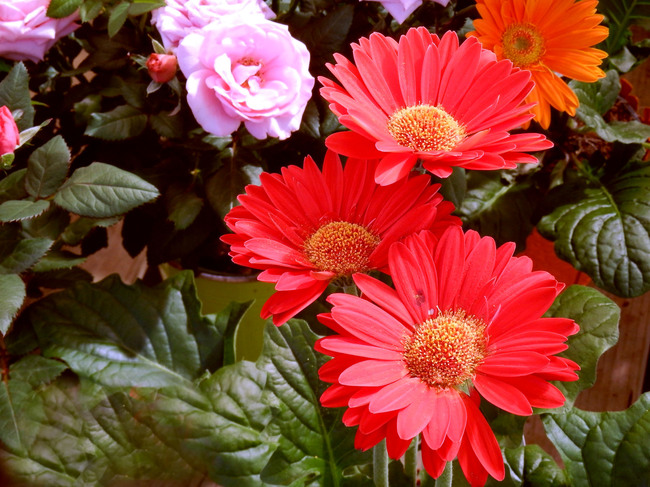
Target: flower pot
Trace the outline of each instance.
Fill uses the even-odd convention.
[[[195,279],[198,297],[202,304],[201,313],[206,314],[220,313],[233,301],[242,303],[253,300],[253,302],[243,316],[235,334],[235,359],[255,361],[261,353],[263,340],[263,332],[266,322],[260,316],[262,306],[274,291],[274,284],[257,281],[255,275],[245,276],[220,274],[215,271],[202,269],[200,273],[195,274]],[[181,270],[177,266],[163,264],[160,269],[164,278],[170,277]]]

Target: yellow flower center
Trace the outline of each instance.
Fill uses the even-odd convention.
[[[545,53],[545,46],[544,39],[537,29],[531,24],[511,24],[505,31],[502,36],[503,56],[511,60],[513,64],[521,68],[525,68],[537,63]]]
[[[364,272],[368,270],[370,256],[380,242],[380,238],[360,225],[343,221],[335,221],[323,225],[304,241],[304,255],[319,271],[330,271],[339,276],[347,276],[357,272]]]
[[[403,108],[392,114],[387,123],[387,130],[399,144],[417,151],[425,152],[434,151],[450,151],[460,143],[465,137],[465,128],[459,123],[441,107],[423,104]]]
[[[417,327],[413,335],[405,339],[403,357],[411,376],[419,378],[423,382],[438,389],[445,389],[457,386],[474,377],[475,370],[487,354],[486,324],[480,319],[471,315],[467,315],[464,310],[460,309],[455,311],[450,310],[440,313],[437,317],[429,319]]]

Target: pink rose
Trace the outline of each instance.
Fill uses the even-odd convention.
[[[146,64],[150,77],[156,82],[161,83],[165,83],[174,78],[178,65],[177,60],[175,55],[153,53],[148,58]]]
[[[0,156],[9,153],[13,153],[20,142],[19,131],[11,112],[6,105],[5,106],[0,107]]]
[[[286,25],[263,19],[250,23],[249,19],[243,18],[236,23],[214,23],[188,35],[177,48],[179,66],[187,78],[187,100],[196,119],[206,131],[219,136],[227,136],[236,130],[242,121],[253,136],[260,139],[270,136],[284,139],[299,128],[305,107],[311,96],[314,80],[308,70],[310,57],[306,46],[291,36]]]
[[[423,0],[369,0],[372,1],[379,1],[382,5],[393,17],[400,24],[404,22],[419,6],[423,4]],[[433,0],[434,2],[446,7],[450,0]]]
[[[217,21],[228,23],[233,15],[252,20],[259,18],[272,19],[276,14],[261,0],[167,0],[165,6],[152,11],[152,23],[160,33],[164,45],[167,50],[174,51],[183,38],[193,31],[201,28],[212,22]]]
[[[48,17],[46,13],[50,0],[0,0],[0,57],[18,61],[27,60],[37,62],[43,59],[46,52],[61,38],[67,35],[80,26],[74,22],[79,18],[76,13],[65,18],[55,19]]]

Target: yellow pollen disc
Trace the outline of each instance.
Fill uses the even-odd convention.
[[[330,271],[339,276],[346,276],[358,272],[363,272],[368,270],[370,256],[380,242],[380,238],[361,225],[340,221],[335,221],[323,225],[304,242],[304,255],[319,271]]]
[[[416,377],[430,386],[440,389],[453,388],[474,377],[475,370],[487,354],[486,324],[480,319],[467,314],[462,310],[441,312],[437,317],[429,319],[417,327],[413,335],[404,340],[404,360],[411,376]]]
[[[387,130],[399,144],[417,151],[427,152],[432,151],[450,151],[460,143],[466,135],[464,127],[459,123],[441,107],[423,104],[403,108],[392,114],[387,123]]]
[[[502,38],[502,47],[504,56],[512,61],[514,65],[523,68],[530,66],[538,62],[545,53],[545,46],[544,39],[537,29],[531,24],[512,24],[504,32]]]

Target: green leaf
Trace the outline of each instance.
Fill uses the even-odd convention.
[[[82,217],[77,219],[65,228],[61,235],[61,238],[65,244],[73,246],[80,244],[83,239],[96,227],[102,227],[107,228],[118,222],[120,218],[116,217],[100,220],[93,218]]]
[[[577,117],[584,122],[587,128],[592,130],[603,139],[608,142],[618,141],[626,144],[643,143],[650,137],[650,126],[635,120],[626,122],[622,121],[606,122],[603,116],[614,104],[621,89],[619,74],[614,70],[609,70],[605,78],[594,83],[585,83],[574,81],[569,83],[580,101],[580,105],[576,112]]]
[[[183,136],[183,127],[181,115],[171,115],[165,111],[150,117],[151,126],[160,136],[170,138],[177,138]]]
[[[261,478],[266,483],[288,485],[330,485],[341,476],[343,469],[354,465],[370,463],[370,452],[360,452],[354,448],[354,429],[345,427],[340,420],[341,411],[321,408],[318,399],[324,388],[318,377],[317,369],[329,359],[313,350],[313,345],[317,337],[303,321],[293,320],[279,327],[267,323],[263,354],[258,361],[258,366],[267,372],[268,401],[274,413],[274,423],[280,435],[277,448],[263,472]]]
[[[20,131],[30,128],[34,125],[34,109],[31,103],[31,98],[29,88],[29,76],[27,70],[22,62],[18,62],[13,67],[6,77],[0,83],[0,106],[7,105],[12,112],[16,111],[20,111],[20,116],[16,118],[16,123]]]
[[[23,239],[18,242],[9,256],[0,261],[0,274],[9,274],[13,273],[18,274],[28,269],[41,259],[48,251],[54,242],[50,239],[46,238],[33,238],[31,239]]]
[[[610,54],[615,54],[625,45],[631,33],[629,28],[631,24],[646,18],[650,17],[650,0],[600,0],[598,6],[598,10],[607,16],[608,21],[609,35],[605,42],[607,50]]]
[[[126,2],[122,2],[113,8],[110,14],[108,24],[108,34],[110,38],[117,34],[124,24],[127,18],[130,5],[130,3]]]
[[[593,109],[598,115],[603,115],[612,108],[616,100],[621,89],[620,78],[617,70],[608,70],[605,77],[595,82],[591,83],[572,81],[568,84],[576,94],[580,102],[580,106],[579,110],[586,107]]]
[[[46,198],[54,193],[61,185],[66,177],[70,161],[70,152],[63,138],[57,135],[42,146],[36,149],[29,158],[27,172],[25,182],[25,187],[28,193],[35,198]]]
[[[26,290],[25,285],[21,278],[15,274],[0,274],[0,296],[3,296],[0,300],[0,335],[6,334],[15,316],[22,305],[26,295]]]
[[[601,180],[587,172],[567,172],[565,183],[553,189],[547,199],[554,209],[540,220],[538,228],[542,235],[555,242],[555,249],[558,256],[572,264],[575,268],[588,274],[598,286],[619,296],[631,297],[640,295],[650,289],[650,166],[642,163],[631,162],[616,174],[609,174]]]
[[[340,51],[344,44],[351,27],[354,16],[354,6],[350,4],[343,4],[329,12],[323,16],[315,16],[313,21],[308,23],[300,32],[300,38],[308,47],[313,59],[323,58],[324,59],[331,57],[331,53]]]
[[[24,188],[27,169],[21,169],[13,172],[0,181],[0,203],[11,200],[19,200],[27,197],[28,195]]]
[[[242,166],[232,163],[226,163],[206,181],[206,191],[209,203],[214,210],[223,218],[233,208],[238,205],[237,197],[245,192],[245,187],[250,184],[254,184],[259,181],[259,176],[263,170],[259,166],[247,164]]]
[[[83,0],[51,0],[47,10],[47,16],[53,18],[63,18],[68,16],[74,13],[82,4]]]
[[[587,389],[595,383],[596,377],[597,362],[602,354],[618,342],[618,324],[620,317],[620,308],[611,300],[594,288],[575,285],[569,287],[559,295],[545,316],[570,318],[580,325],[580,330],[577,334],[570,337],[568,341],[569,349],[559,355],[574,361],[580,365],[579,378],[576,382],[559,382],[554,384],[563,392],[566,398],[565,409],[571,407],[580,391]],[[549,410],[554,412],[559,410]]]
[[[11,200],[0,204],[0,221],[7,222],[18,221],[36,217],[46,211],[50,206],[50,202],[46,200],[39,200],[35,201],[25,200]]]
[[[90,121],[84,134],[106,140],[123,140],[139,135],[145,130],[147,123],[147,116],[137,109],[127,105],[122,105],[108,112],[102,113],[92,113],[90,117]]]
[[[128,14],[134,16],[141,15],[157,8],[165,6],[164,0],[134,0],[129,7]]]
[[[506,479],[509,475],[511,481],[515,486],[548,487],[568,487],[571,485],[564,470],[558,466],[555,460],[538,445],[532,444],[516,448],[505,450]]]
[[[83,23],[89,22],[97,17],[101,11],[103,7],[103,0],[84,0],[79,10],[80,18]]]
[[[86,258],[67,252],[61,251],[51,251],[32,267],[32,272],[45,272],[62,269],[68,269],[85,262]]]
[[[467,175],[467,190],[461,206],[457,208],[457,213],[468,228],[476,230],[482,235],[488,235],[493,237],[499,245],[509,241],[515,241],[519,250],[525,248],[525,242],[533,227],[532,221],[534,212],[536,208],[535,202],[540,200],[540,193],[530,178],[513,175],[511,171],[469,171]]]
[[[29,316],[45,354],[65,361],[75,373],[107,386],[160,387],[177,384],[189,386],[190,381],[200,376],[206,369],[212,370],[222,363],[223,333],[209,319],[200,317],[200,303],[197,298],[192,273],[188,271],[181,273],[151,289],[139,283],[132,286],[124,285],[115,274],[96,284],[81,283],[60,293],[48,296],[30,308]]]
[[[571,485],[587,485],[595,487],[636,486],[648,485],[650,479],[650,396],[650,392],[644,394],[628,409],[624,411],[599,413],[585,411],[575,408],[563,414],[549,414],[543,416],[544,426],[549,437],[558,450],[565,464]]]
[[[178,230],[183,230],[189,227],[196,219],[204,205],[204,200],[193,192],[188,192],[184,191],[173,194],[167,199],[166,203],[169,220],[174,223],[174,227]]]
[[[88,166],[77,169],[67,181],[63,184],[54,197],[54,202],[63,208],[78,215],[96,218],[104,218],[116,216],[125,213],[142,204],[154,200],[159,194],[156,187],[137,176],[129,172],[108,164],[95,162]]]

